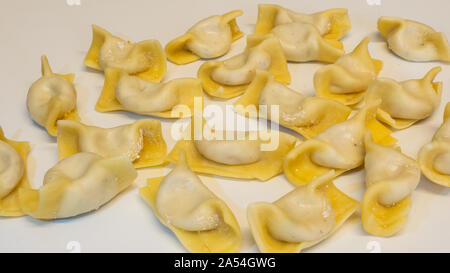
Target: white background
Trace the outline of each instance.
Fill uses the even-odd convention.
[[[212,1],[202,0],[129,1],[80,0],[80,5],[68,5],[78,0],[12,1],[1,0],[0,8],[0,124],[9,138],[31,141],[32,149],[28,162],[30,166],[28,174],[34,188],[41,186],[44,173],[57,162],[56,140],[29,119],[25,104],[27,91],[32,82],[40,77],[40,56],[46,53],[54,71],[58,73],[76,73],[75,83],[78,94],[78,109],[84,123],[105,127],[110,127],[131,122],[143,117],[123,112],[111,113],[98,113],[93,109],[103,85],[103,74],[83,67],[83,60],[91,42],[91,24],[97,24],[117,35],[133,41],[155,38],[164,46],[170,40],[183,33],[196,22],[211,15],[222,14],[234,9],[242,9],[245,14],[237,19],[241,30],[247,34],[252,33],[257,16],[257,1],[243,0]],[[0,218],[0,251],[69,252],[68,242],[78,241],[82,252],[184,252],[185,250],[170,231],[158,222],[149,206],[138,196],[138,188],[143,186],[147,177],[164,175],[170,170],[169,166],[139,171],[139,176],[134,185],[98,211],[70,219],[54,221],[41,221],[26,217],[12,219]],[[399,80],[422,77],[432,66],[441,65],[443,70],[436,78],[444,83],[441,105],[432,116],[408,129],[394,133],[404,153],[414,158],[422,145],[428,142],[442,121],[443,108],[450,97],[449,65],[442,63],[413,63],[402,60],[387,50],[386,45],[375,29],[378,16],[396,16],[420,21],[450,36],[448,13],[450,2],[446,0],[407,1],[393,0],[299,1],[275,1],[281,5],[299,12],[309,13],[335,7],[348,8],[353,29],[342,39],[346,52],[350,51],[365,35],[372,38],[370,49],[373,57],[385,61],[380,76],[387,76]],[[341,229],[325,241],[307,250],[311,252],[370,252],[375,244],[381,252],[450,252],[450,190],[432,183],[423,177],[412,198],[413,206],[406,228],[391,238],[377,238],[366,234],[362,228],[359,214],[355,214]],[[250,236],[245,215],[246,205],[256,201],[273,201],[294,188],[282,174],[267,182],[245,181],[207,176],[200,177],[212,190],[226,201],[235,213],[242,227],[244,239],[242,251],[254,252],[258,250]],[[289,64],[292,79],[291,88],[314,95],[312,80],[314,71],[324,64],[309,63],[305,64]],[[337,186],[359,201],[364,191],[364,172],[360,171],[342,176],[336,180]],[[201,61],[179,67],[168,62],[168,72],[164,80],[180,77],[195,77]],[[163,132],[169,149],[176,143],[169,134],[173,121],[163,120]],[[235,43],[225,58],[239,53],[245,47],[245,38]],[[372,3],[381,2],[380,5],[368,5]]]

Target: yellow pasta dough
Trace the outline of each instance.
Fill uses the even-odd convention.
[[[350,108],[332,100],[314,97],[310,97],[297,92],[274,80],[269,72],[258,70],[254,79],[245,92],[234,104],[235,110],[239,113],[246,116],[253,115],[250,111],[259,111],[260,106],[267,107],[267,118],[273,121],[271,108],[274,106],[278,107],[278,114],[274,113],[277,119],[280,124],[301,134],[308,139],[313,137],[332,125],[345,121],[351,112]],[[257,112],[253,116],[258,117]]]
[[[365,96],[366,103],[381,99],[382,102],[377,112],[377,118],[381,121],[397,129],[403,129],[408,127],[418,121],[426,118],[431,115],[440,104],[442,89],[442,82],[434,82],[435,77],[441,71],[441,67],[434,67],[421,79],[413,79],[401,82],[388,78],[377,78],[370,83]]]
[[[239,225],[234,215],[225,202],[220,199],[206,187],[195,173],[191,171],[182,152],[181,157],[176,166],[166,177],[153,178],[149,179],[147,186],[140,189],[139,193],[148,203],[152,207],[155,214],[161,223],[168,227],[177,237],[187,250],[191,252],[213,253],[222,252],[238,252],[241,242],[241,233]]]
[[[431,142],[424,145],[420,150],[418,156],[418,162],[423,174],[431,181],[438,184],[446,187],[450,187],[450,103],[447,102],[444,113],[443,122],[439,129],[435,133]]]
[[[359,202],[349,197],[337,188],[332,181],[334,175],[332,171],[322,176],[317,178],[310,183],[297,188],[285,195],[273,203],[261,202],[253,203],[248,206],[247,215],[252,234],[260,251],[267,253],[281,252],[286,253],[298,253],[304,249],[317,244],[332,235],[359,207]]]
[[[159,82],[164,76],[166,72],[166,58],[165,53],[159,41],[155,40],[147,40],[135,43],[124,40],[111,34],[104,29],[96,25],[92,25],[93,39],[89,50],[83,63],[87,66],[94,69],[103,71],[107,68],[113,68],[122,70],[129,74],[134,75],[148,81]]]
[[[361,215],[364,229],[370,234],[384,237],[391,236],[398,232],[406,223],[411,206],[411,201],[410,197],[420,180],[420,170],[415,160],[401,153],[399,150],[374,143],[369,132],[365,138],[366,153],[365,158],[366,184],[367,188],[362,201]]]
[[[162,136],[161,127],[161,121],[152,119],[141,119],[133,123],[112,128],[103,128],[85,125],[81,123],[73,121],[59,121],[57,141],[58,147],[58,156],[60,160],[77,153],[82,152],[90,152],[98,154],[104,157],[125,156],[134,164],[135,168],[144,168],[163,164],[166,153],[166,144]]]
[[[332,39],[337,40],[343,37],[351,28],[350,22],[347,9],[335,8],[337,9],[331,9],[311,14],[298,13],[282,7],[278,5],[266,4],[258,4],[258,17],[254,33],[257,34],[265,34],[270,32],[275,27],[279,25],[295,22],[308,23],[314,25],[318,30],[321,36],[327,39]]]
[[[48,220],[72,217],[95,210],[109,201],[126,188],[134,181],[137,176],[137,172],[129,160],[123,156],[110,158],[104,158],[99,155],[91,153],[84,152],[72,155],[60,161],[45,174],[43,186],[39,190],[31,189],[21,189],[19,192],[19,198],[22,209],[28,215],[35,218]]]
[[[76,102],[77,104],[77,96],[76,91],[73,85],[74,76],[73,74],[63,75],[53,73],[46,56],[45,55],[41,57],[41,63],[42,77],[35,81],[31,86],[27,95],[27,108],[31,117],[36,123],[45,128],[50,135],[56,136],[57,132],[57,120],[80,120],[77,111]]]
[[[204,136],[197,140],[194,131],[194,118],[189,129],[187,129],[189,138],[179,140],[166,158],[167,161],[173,163],[177,162],[181,149],[186,152],[187,161],[191,169],[196,172],[234,178],[249,179],[256,179],[265,181],[281,173],[282,171],[282,161],[286,154],[295,146],[296,138],[285,133],[279,132],[266,132],[269,138],[268,140],[259,135],[253,136],[249,133],[239,140],[235,134],[233,140],[220,139],[208,139]],[[224,135],[230,132],[218,132]]]
[[[444,33],[435,31],[434,29],[424,24],[414,21],[400,18],[381,16],[378,21],[378,29],[382,35],[386,38],[389,48],[397,55],[407,60],[414,61],[441,61],[450,62],[450,46]]]
[[[198,72],[198,77],[201,81],[204,89],[210,96],[227,99],[232,98],[242,94],[253,79],[257,69],[269,71],[277,81],[287,84],[291,81],[286,59],[279,41],[275,36],[269,34],[267,35],[251,35],[247,36],[247,46],[244,52],[224,61],[208,61],[201,65]]]
[[[302,62],[317,61],[329,63],[335,62],[340,57],[345,54],[342,43],[335,40],[329,40],[322,37],[316,27],[307,23],[294,22],[280,25],[272,29],[270,33],[278,38],[285,54],[287,61],[296,62]]]
[[[333,64],[327,65],[317,70],[314,76],[314,85],[317,96],[320,97],[333,99],[347,105],[354,105],[361,101],[371,81],[376,78],[383,65],[382,61],[371,58],[368,47],[371,38],[367,37],[357,45],[353,51],[341,57]]]
[[[20,189],[29,189],[30,187],[26,173],[27,167],[27,156],[30,149],[30,146],[28,142],[24,142],[14,141],[6,138],[1,127],[0,128],[0,217],[15,217],[24,215],[19,202],[19,193]]]
[[[233,41],[235,41],[243,36],[236,22],[236,17],[240,16],[244,13],[240,10],[235,10],[225,14],[212,16],[200,21],[193,26],[183,35],[174,39],[167,44],[165,49],[167,57],[170,61],[176,64],[185,64],[193,62],[201,58],[216,58],[226,54],[229,50]]]
[[[375,114],[380,101],[378,101],[364,107],[355,115],[346,121],[339,123],[328,128],[314,138],[306,141],[297,146],[288,153],[284,160],[284,173],[289,181],[299,186],[306,184],[314,179],[334,169],[334,175],[337,176],[345,172],[358,167],[362,165],[364,160],[364,135],[367,129],[373,133],[376,142],[385,145],[393,145],[397,140],[390,136],[390,131],[376,121]]]
[[[203,98],[203,93],[200,81],[194,78],[182,78],[176,79],[163,83],[154,83],[146,81],[138,77],[126,74],[122,71],[112,68],[105,69],[105,80],[103,89],[96,105],[96,110],[100,112],[106,112],[123,110],[139,114],[167,118],[181,118],[190,117],[194,110],[194,98]]]

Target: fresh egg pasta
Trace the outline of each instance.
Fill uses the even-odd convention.
[[[74,76],[73,74],[63,75],[53,73],[46,56],[41,56],[42,76],[31,85],[27,95],[27,109],[33,121],[45,128],[50,135],[56,136],[57,132],[57,120],[80,120],[77,111],[77,96],[76,91],[73,85]]]
[[[435,82],[434,79],[441,70],[441,67],[434,67],[421,79],[413,79],[401,82],[388,78],[377,78],[370,83],[365,96],[365,102],[368,103],[378,100],[383,100],[377,111],[377,118],[381,121],[391,126],[396,129],[402,129],[407,128],[418,121],[426,118],[431,115],[440,104],[442,89],[442,82]]]
[[[122,71],[112,68],[105,69],[105,80],[103,89],[96,105],[96,110],[100,112],[120,111],[121,110],[139,114],[164,118],[181,118],[190,117],[194,110],[194,102],[195,98],[203,98],[203,93],[200,81],[194,78],[183,78],[175,79],[162,83],[155,83],[144,80],[136,76],[130,75]]]
[[[418,162],[423,174],[431,181],[438,184],[446,187],[450,187],[450,103],[447,103],[444,113],[443,122],[440,127],[435,133],[430,143],[425,144],[420,150],[418,156]]]
[[[254,33],[257,34],[265,34],[270,32],[274,27],[295,22],[306,23],[313,25],[318,31],[320,35],[327,39],[332,39],[337,40],[343,37],[351,28],[351,24],[348,15],[347,9],[339,8],[327,10],[310,14],[299,13],[282,7],[278,5],[266,4],[260,4],[258,7],[258,17]]]
[[[329,98],[340,102],[345,105],[354,105],[361,101],[364,97],[365,92],[372,80],[376,78],[383,65],[382,61],[371,58],[368,48],[370,38],[366,37],[357,45],[353,51],[341,57],[333,64],[327,65],[317,70],[314,76],[314,88],[318,97]]]
[[[6,138],[1,127],[0,128],[0,217],[12,217],[23,216],[24,214],[19,202],[19,191],[22,189],[29,189],[30,185],[26,174],[27,166],[27,156],[30,149],[30,146],[28,142],[22,142],[11,140]]]
[[[91,152],[106,157],[124,156],[130,160],[136,168],[144,168],[163,164],[166,153],[166,144],[162,136],[161,127],[161,121],[153,119],[141,119],[133,123],[112,128],[102,128],[93,126],[89,126],[75,121],[59,121],[57,141],[58,149],[58,156],[60,160],[80,152]]]
[[[252,234],[260,251],[266,253],[282,252],[285,253],[298,253],[304,249],[317,244],[332,235],[359,207],[359,202],[349,197],[334,186],[332,180],[334,176],[333,170],[315,179],[309,184],[298,187],[272,203],[266,202],[251,203],[247,209],[247,216]]]
[[[267,118],[273,121],[272,115],[279,115],[276,117],[280,124],[301,134],[308,139],[312,138],[327,128],[335,124],[345,121],[351,112],[350,108],[332,100],[328,99],[307,96],[295,91],[280,83],[274,80],[273,76],[266,71],[258,70],[254,79],[242,96],[238,98],[234,104],[235,111],[242,115],[249,116],[253,115],[257,117],[261,106],[267,107]],[[272,113],[272,106],[277,107],[279,113]]]
[[[265,181],[281,173],[282,169],[283,159],[288,152],[295,146],[296,138],[288,134],[275,131],[273,135],[269,130],[266,134],[274,139],[265,139],[260,135],[253,136],[251,132],[242,132],[246,135],[239,139],[235,131],[233,139],[219,138],[201,136],[199,139],[195,139],[194,118],[191,122],[190,128],[187,128],[189,138],[179,140],[166,158],[167,161],[173,163],[177,162],[181,150],[185,151],[188,164],[193,171],[201,173],[243,179],[256,179]],[[223,135],[228,135],[229,132],[216,132]]]
[[[200,21],[193,26],[183,35],[174,39],[167,44],[165,50],[168,59],[172,62],[179,65],[193,62],[200,59],[210,59],[219,57],[227,53],[230,49],[232,43],[242,37],[243,35],[236,22],[236,18],[244,13],[240,10],[235,10],[225,14],[212,16]]]
[[[381,16],[378,21],[378,30],[386,39],[389,47],[395,54],[409,61],[441,61],[450,62],[450,47],[447,39],[444,33],[435,31],[434,29],[424,24],[415,21],[393,17]]]
[[[208,61],[201,65],[198,72],[198,78],[202,81],[202,85],[205,92],[214,97],[229,99],[242,94],[254,78],[257,69],[269,71],[277,81],[287,84],[291,81],[286,59],[279,41],[275,36],[269,34],[267,35],[253,35],[247,36],[247,47],[244,52],[228,59],[224,61]]]
[[[183,151],[181,151],[180,158],[173,170],[165,177],[154,178],[148,179],[148,185],[140,189],[139,193],[148,203],[152,208],[159,221],[172,231],[187,250],[191,252],[213,253],[236,252],[239,250],[241,242],[241,233],[239,225],[233,213],[224,201],[220,199],[206,187],[197,175],[189,168]]]
[[[94,69],[103,71],[107,68],[113,68],[125,71],[127,73],[152,82],[160,82],[166,73],[166,55],[159,41],[155,40],[147,40],[135,43],[127,41],[113,35],[104,29],[96,25],[92,25],[93,37],[90,48],[83,63],[87,66]]]
[[[135,168],[127,158],[122,156],[110,158],[104,158],[99,155],[85,152],[86,153],[78,153],[68,157],[59,162],[45,173],[43,186],[39,190],[31,189],[22,189],[19,193],[19,199],[21,207],[26,214],[34,218],[48,220],[72,217],[98,209],[103,205],[108,202],[125,189],[130,186],[137,176]]]
[[[384,237],[391,236],[398,232],[406,223],[411,206],[411,194],[417,186],[420,180],[420,170],[415,160],[401,153],[399,150],[377,144],[373,141],[370,132],[365,137],[365,143],[366,151],[365,160],[366,184],[367,188],[364,194],[361,206],[361,214],[364,230],[370,234]]]
[[[367,105],[346,121],[336,124],[328,128],[314,138],[306,141],[297,146],[288,153],[284,160],[284,172],[288,180],[299,186],[309,183],[314,179],[332,170],[335,176],[337,176],[345,172],[359,167],[363,164],[364,158],[364,137],[366,130],[372,131],[377,142],[386,145],[390,145],[394,144],[396,140],[390,136],[390,131],[376,121],[375,116],[376,110],[379,105],[380,100],[369,105]]]

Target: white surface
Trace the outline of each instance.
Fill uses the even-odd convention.
[[[27,113],[25,101],[28,88],[40,75],[40,56],[46,53],[54,71],[60,73],[75,73],[79,113],[84,123],[107,127],[128,123],[143,117],[125,112],[98,113],[93,108],[103,85],[103,74],[87,69],[82,63],[91,41],[91,24],[98,24],[115,34],[134,41],[152,38],[158,39],[163,45],[184,32],[199,19],[241,8],[245,14],[238,18],[238,24],[246,34],[252,33],[257,16],[257,1],[230,0],[224,1],[200,0],[132,1],[80,0],[80,5],[68,5],[78,0],[61,0],[29,1],[0,1],[0,73],[1,77],[0,100],[0,124],[8,137],[32,142],[28,174],[34,187],[40,187],[45,172],[57,162],[56,140],[48,135],[46,131],[32,122]],[[26,217],[12,219],[0,218],[0,251],[68,252],[80,245],[82,252],[184,252],[185,250],[170,231],[158,222],[151,209],[138,195],[138,188],[144,185],[147,177],[164,175],[172,166],[140,171],[134,186],[96,212],[71,219],[46,222]],[[450,38],[448,16],[449,0],[406,1],[370,0],[322,1],[292,1],[277,1],[281,5],[294,10],[308,13],[336,7],[348,8],[353,29],[342,39],[347,53],[367,34],[373,39],[370,48],[373,57],[385,61],[380,75],[402,80],[422,77],[432,66],[441,65],[443,70],[436,79],[444,82],[441,106],[430,118],[395,134],[403,151],[414,158],[421,146],[429,141],[442,121],[443,108],[450,97],[449,65],[442,63],[413,63],[402,60],[387,50],[386,45],[375,29],[378,16],[394,16],[417,20],[443,32]],[[363,230],[358,215],[354,215],[341,229],[325,241],[306,251],[315,252],[368,252],[375,249],[384,252],[450,252],[450,190],[432,183],[423,177],[412,198],[413,206],[406,228],[391,238],[379,238],[368,235]],[[203,181],[229,204],[241,223],[244,239],[242,251],[259,251],[249,235],[245,215],[246,204],[257,201],[274,201],[294,187],[281,174],[267,183],[202,176]],[[305,64],[289,64],[294,89],[313,95],[313,72],[323,64],[309,63]],[[354,198],[360,199],[364,189],[364,173],[360,171],[342,176],[336,181],[339,187]],[[165,80],[183,76],[195,76],[201,61],[180,67],[169,63]],[[173,121],[163,120],[164,136],[170,150],[175,142],[170,137],[170,127]],[[232,50],[225,57],[233,56],[245,47],[245,38],[232,45]]]

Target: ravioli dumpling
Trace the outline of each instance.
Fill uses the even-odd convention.
[[[308,139],[313,137],[332,125],[345,121],[351,112],[351,109],[333,100],[307,96],[297,92],[274,80],[272,75],[266,71],[258,70],[254,79],[245,92],[234,104],[234,108],[238,113],[248,116],[250,111],[258,112],[260,106],[267,107],[267,118],[273,121],[272,114],[276,115],[277,120],[280,124],[301,134]],[[278,113],[272,113],[271,108],[274,106],[278,107]]]
[[[94,69],[103,71],[107,68],[113,68],[122,70],[129,74],[134,75],[148,81],[159,82],[164,76],[166,72],[166,58],[165,53],[159,41],[155,40],[147,40],[135,43],[124,40],[111,34],[104,29],[96,25],[92,25],[93,39],[89,50],[83,63],[87,66]]]
[[[96,105],[96,111],[103,112],[118,111],[122,110],[144,115],[166,118],[182,118],[189,117],[193,111],[195,98],[203,98],[203,93],[200,81],[194,78],[183,78],[175,79],[162,83],[155,83],[144,80],[136,76],[130,75],[122,71],[112,68],[105,69],[105,80],[103,89]]]
[[[403,154],[399,150],[377,144],[373,141],[370,132],[365,137],[365,144],[366,150],[365,161],[366,183],[367,189],[363,196],[361,212],[363,227],[369,234],[386,237],[394,234],[400,230],[405,224],[411,207],[411,201],[410,196],[417,186],[420,180],[420,170],[415,160]]]
[[[80,120],[78,115],[76,106],[77,100],[77,96],[76,91],[73,85],[74,76],[73,74],[63,75],[53,73],[47,58],[44,54],[41,58],[41,63],[42,77],[34,82],[29,89],[27,96],[27,109],[33,121],[45,128],[50,135],[56,136],[57,132],[57,120]]]
[[[26,160],[30,147],[29,142],[24,142],[14,141],[6,138],[1,127],[0,128],[0,217],[15,217],[24,215],[18,199],[20,189],[29,189],[30,187],[26,172]]]
[[[413,79],[401,82],[388,78],[377,78],[370,83],[365,96],[366,103],[381,99],[382,102],[377,112],[377,118],[381,121],[397,129],[403,129],[408,127],[418,121],[426,118],[431,115],[440,104],[442,89],[442,82],[435,82],[433,81],[437,74],[441,71],[441,67],[434,67],[421,79]]]
[[[239,250],[241,242],[241,233],[239,225],[233,213],[224,201],[220,199],[204,185],[197,175],[190,169],[186,162],[185,156],[183,151],[181,151],[180,159],[174,169],[165,177],[154,178],[148,179],[148,185],[140,189],[139,193],[152,207],[157,218],[174,233],[187,250],[191,252],[206,252],[211,253],[236,252]]]
[[[378,21],[378,29],[382,35],[386,38],[389,48],[397,55],[409,61],[441,61],[450,62],[450,46],[444,33],[435,31],[435,30],[427,25],[415,21],[399,18],[381,16]]]
[[[377,142],[386,145],[392,145],[396,140],[390,136],[390,131],[376,121],[375,116],[376,110],[380,102],[378,101],[364,107],[352,117],[346,121],[334,125],[328,128],[314,138],[306,141],[297,146],[288,153],[284,160],[284,172],[288,180],[299,186],[306,184],[318,177],[334,169],[334,175],[337,176],[345,172],[356,168],[362,165],[364,160],[364,137],[366,130],[372,131],[375,137]]]
[[[341,57],[333,64],[326,65],[315,72],[314,77],[314,85],[317,97],[320,97],[333,99],[347,105],[354,105],[361,101],[371,81],[376,78],[383,65],[382,61],[371,58],[368,48],[370,38],[366,37],[357,45],[353,51]]]
[[[265,181],[281,173],[282,171],[282,161],[286,154],[295,146],[296,138],[288,134],[280,132],[274,139],[265,140],[259,134],[253,139],[249,132],[242,139],[238,139],[236,135],[232,140],[201,137],[201,139],[196,139],[194,125],[195,117],[191,122],[191,126],[186,130],[187,134],[191,138],[179,140],[166,158],[167,161],[173,163],[178,162],[181,149],[185,151],[190,168],[194,171],[200,173],[216,175],[227,177],[246,179],[256,179]],[[231,132],[219,132],[223,135],[227,135]],[[271,132],[265,132],[271,137]]]
[[[420,150],[418,156],[418,162],[423,173],[430,181],[450,188],[450,103],[447,103],[444,113],[443,122],[439,129],[435,133],[431,142],[423,146]]]
[[[330,63],[334,62],[344,54],[343,46],[341,42],[334,40],[329,40],[321,37],[319,32],[312,24],[297,22],[288,23],[280,25],[273,28],[270,33],[276,36],[280,41],[280,43],[284,51],[287,61],[298,62],[302,62],[317,61]]]
[[[165,49],[167,57],[170,61],[176,64],[185,64],[193,62],[201,58],[207,59],[220,57],[228,52],[231,46],[232,42],[242,37],[243,35],[236,22],[236,17],[240,16],[244,13],[240,10],[235,10],[225,14],[212,16],[200,21],[193,26],[183,35],[174,39],[167,44]]]
[[[306,14],[295,12],[277,5],[267,4],[258,4],[258,17],[254,33],[257,34],[265,34],[270,32],[273,28],[277,26],[294,22],[307,23],[313,25],[318,30],[320,35],[327,39],[332,39],[337,40],[343,37],[351,28],[350,22],[347,9],[338,8],[334,9],[329,9],[324,11],[311,14]]]
[[[28,215],[34,218],[51,220],[52,219],[68,218],[92,211],[97,209],[112,199],[118,194],[132,184],[137,176],[137,172],[129,160],[124,156],[109,158],[104,158],[100,155],[84,152],[75,154],[64,159],[48,170],[44,177],[44,181],[43,185],[39,190],[31,189],[24,189],[19,191],[19,198],[22,209]]]
[[[142,168],[160,165],[164,163],[164,159],[166,155],[166,144],[162,136],[161,127],[161,121],[153,119],[141,119],[131,124],[124,125],[112,128],[103,128],[85,125],[79,122],[71,121],[59,121],[57,141],[58,149],[58,157],[60,160],[77,153],[82,152],[91,152],[106,157],[126,156],[136,168]]]
[[[251,35],[247,36],[247,46],[244,52],[228,59],[224,61],[216,61],[210,60],[201,65],[198,72],[198,77],[202,82],[203,88],[210,96],[227,99],[232,98],[242,94],[254,78],[257,70],[265,70],[274,75],[274,79],[287,85],[291,80],[285,55],[278,39],[272,34],[267,35]]]
[[[341,226],[359,207],[359,202],[349,197],[334,186],[332,180],[334,176],[333,171],[331,171],[315,179],[309,184],[298,187],[285,195],[273,203],[263,202],[259,202],[250,204],[247,209],[247,215],[250,228],[257,245],[261,252],[270,252],[297,253],[304,249],[312,246],[327,238]]]

